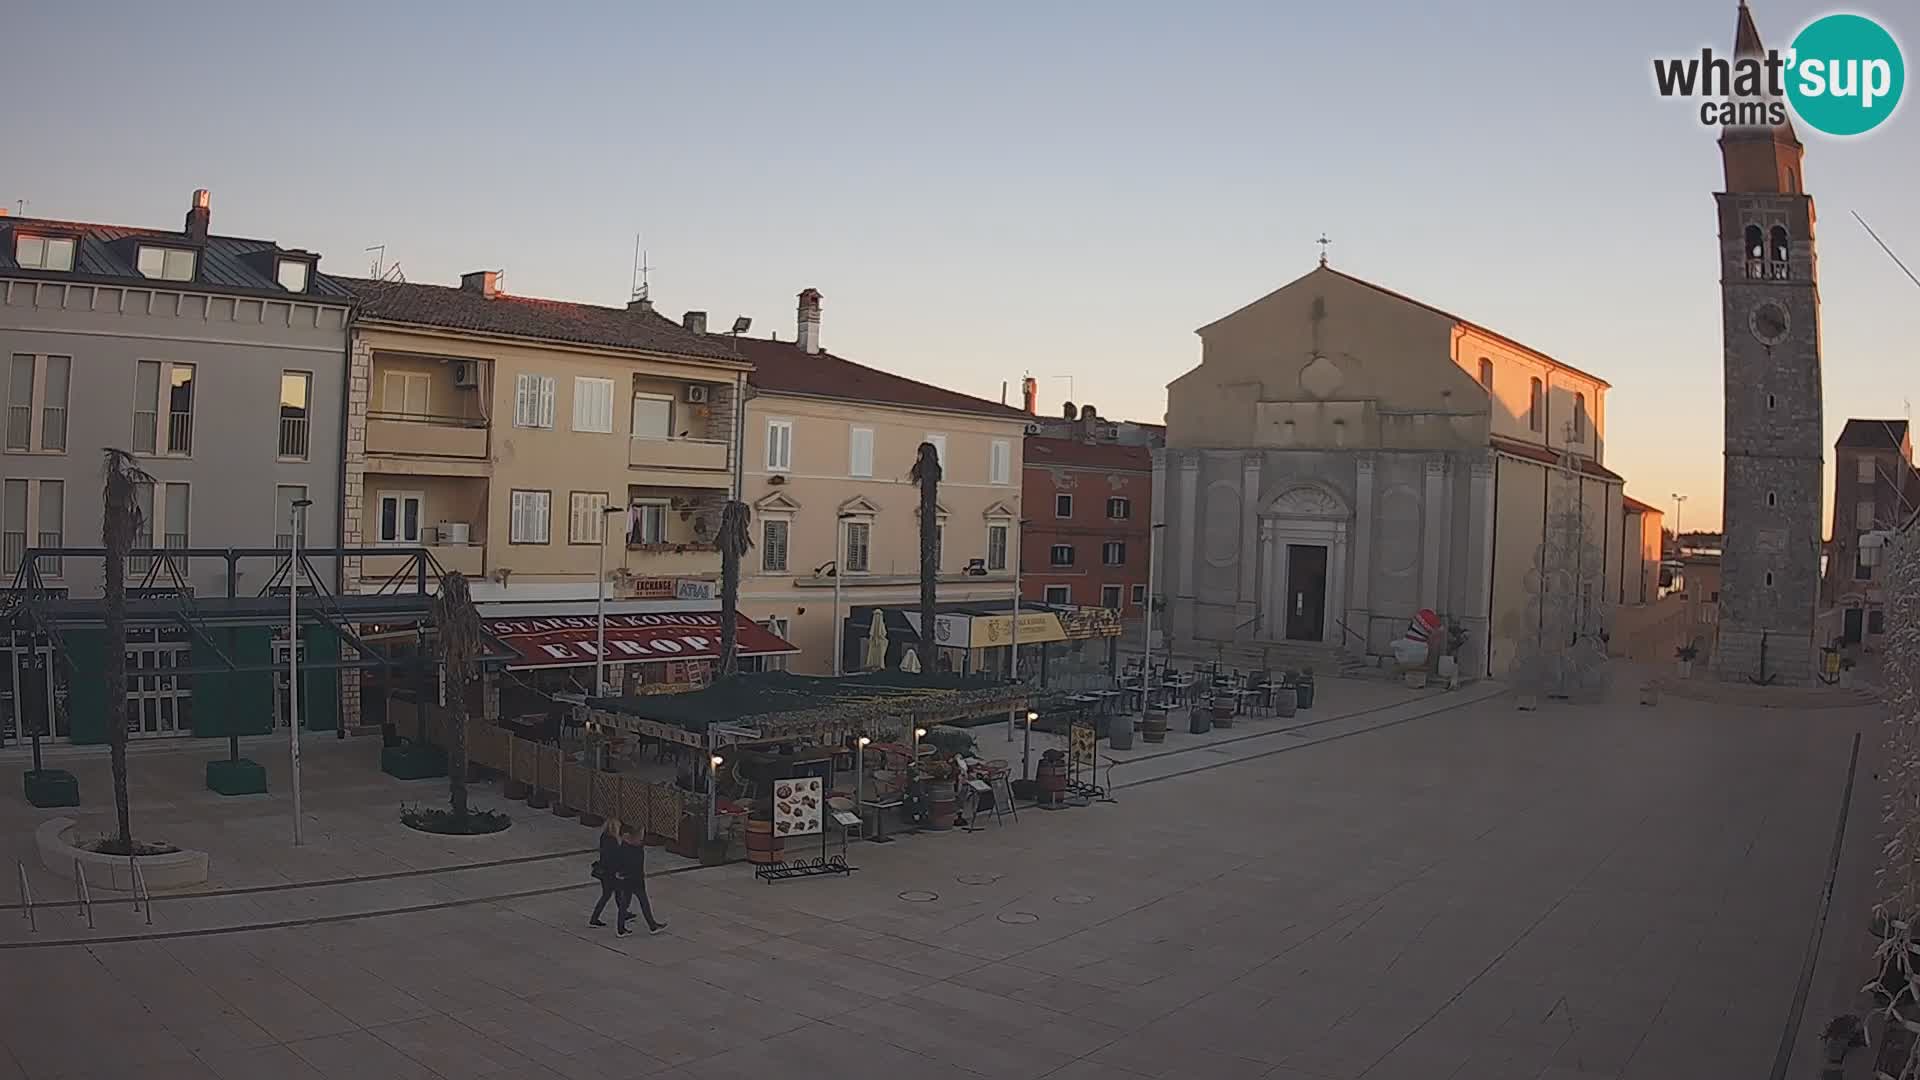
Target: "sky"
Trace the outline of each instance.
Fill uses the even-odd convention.
[[[1324,231],[1334,266],[1455,312],[1609,380],[1606,460],[1636,497],[1668,509],[1685,493],[1682,528],[1716,527],[1721,483],[1722,375],[1714,192],[1721,186],[1717,146],[1690,106],[1654,94],[1652,58],[1730,49],[1737,9],[1731,0],[1623,0],[1605,5],[1486,0],[1473,5],[1250,3],[724,3],[184,3],[17,3],[4,20],[13,106],[0,115],[0,204],[36,215],[176,228],[194,188],[211,188],[214,230],[322,252],[322,270],[365,274],[378,244],[410,281],[452,284],[463,271],[500,267],[512,293],[621,305],[629,295],[636,232],[644,232],[654,300],[666,313],[702,308],[719,327],[742,314],[790,339],[800,289],[823,291],[823,341],[839,355],[992,399],[1034,374],[1049,412],[1070,397],[1114,418],[1161,419],[1167,383],[1200,361],[1196,329],[1312,269]],[[1818,204],[1827,446],[1848,416],[1901,417],[1920,394],[1920,294],[1851,216],[1856,211],[1920,271],[1920,92],[1910,89],[1898,115],[1867,138],[1838,141],[1807,130],[1806,186]],[[1761,34],[1779,48],[1825,7],[1810,0],[1755,0]],[[1920,63],[1920,15],[1879,0],[1851,10],[1881,19]]]

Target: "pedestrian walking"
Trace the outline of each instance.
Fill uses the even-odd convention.
[[[646,889],[644,865],[644,838],[641,828],[629,825],[622,828],[618,848],[616,887],[617,917],[617,936],[628,936],[633,932],[627,927],[632,918],[630,907],[631,901],[636,898],[651,933],[657,934],[666,928],[666,923],[656,920],[652,912]]]
[[[601,884],[601,894],[590,915],[589,926],[602,927],[606,925],[601,917],[610,899],[615,897],[617,890],[617,870],[622,856],[620,839],[621,825],[618,819],[608,818],[598,841],[598,853],[590,869],[590,875]]]

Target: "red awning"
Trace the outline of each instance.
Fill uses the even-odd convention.
[[[717,659],[720,653],[720,616],[716,613],[609,614],[606,618],[606,660],[609,664]],[[598,622],[594,616],[547,617],[483,620],[484,631],[516,651],[519,660],[508,664],[509,669],[588,665],[595,661]],[[792,654],[800,651],[793,645],[742,615],[737,615],[738,655],[745,657]]]

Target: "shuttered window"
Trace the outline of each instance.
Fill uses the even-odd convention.
[[[510,543],[544,544],[550,541],[550,492],[515,490],[510,493]]]
[[[996,440],[991,443],[990,466],[990,484],[1003,485],[1010,483],[1010,471],[1011,443],[1006,440]]]
[[[869,428],[854,427],[850,429],[850,458],[848,475],[854,477],[871,477],[873,473],[874,431]]]
[[[573,430],[580,432],[609,433],[613,431],[613,380],[601,378],[576,377],[574,381],[573,400]]]
[[[788,539],[790,522],[784,519],[764,519],[762,523],[762,570],[768,572],[786,572],[788,568]]]
[[[524,373],[516,376],[516,389],[514,426],[529,428],[552,428],[554,424],[554,405],[555,383],[553,377]]]
[[[606,516],[604,511],[609,504],[609,497],[606,493],[572,492],[569,499],[569,526],[568,541],[572,544],[597,544],[603,542]]]

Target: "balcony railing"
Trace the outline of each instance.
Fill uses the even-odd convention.
[[[7,531],[0,534],[0,572],[10,579],[21,563],[26,549],[26,533],[22,531]]]
[[[191,454],[193,426],[193,415],[189,412],[183,413],[171,412],[168,418],[168,429],[167,452],[171,454]]]
[[[61,577],[63,572],[63,559],[58,556],[40,556],[37,561],[37,569],[40,574],[50,577]],[[37,546],[43,549],[64,547],[63,533],[56,531],[42,531],[37,534]]]
[[[278,454],[284,458],[306,459],[309,454],[309,418],[304,416],[282,416],[280,423]]]
[[[671,438],[635,436],[630,438],[629,465],[634,468],[652,468],[725,472],[729,466],[729,443],[719,440]]]
[[[1789,263],[1785,261],[1766,259],[1748,259],[1746,263],[1746,277],[1751,280],[1785,281],[1790,279]]]
[[[26,450],[31,448],[30,434],[31,406],[17,405],[8,407],[8,415],[5,446],[10,450]]]
[[[43,450],[66,450],[67,422],[67,411],[65,407],[48,406],[43,408],[41,442]]]
[[[420,455],[485,460],[488,452],[488,422],[482,418],[442,416],[385,412],[369,412],[366,441],[368,454]]]

